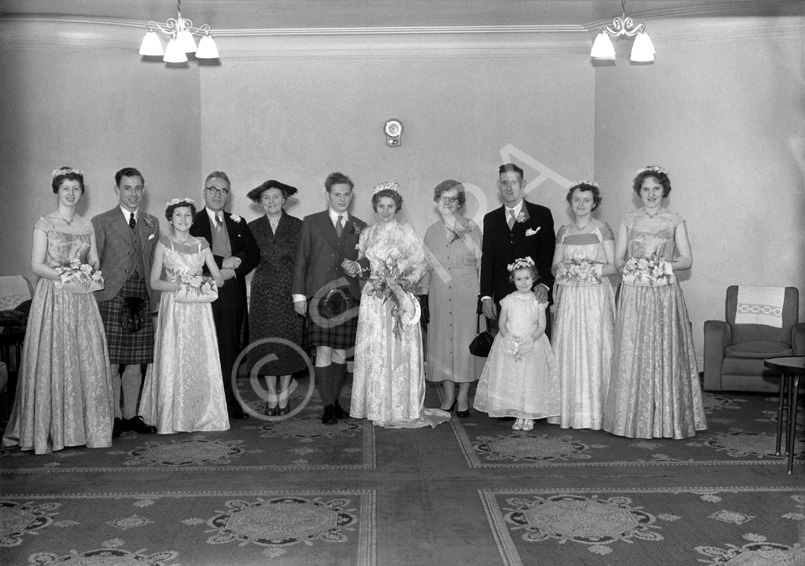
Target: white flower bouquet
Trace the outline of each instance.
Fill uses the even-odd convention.
[[[206,303],[215,301],[218,297],[218,288],[213,278],[209,276],[199,275],[192,275],[180,273],[175,273],[173,281],[180,285],[180,289],[175,292],[176,294],[175,298],[177,302],[188,303]]]
[[[626,283],[639,286],[661,286],[668,285],[674,280],[674,276],[671,263],[663,257],[659,256],[656,253],[646,258],[639,258],[633,257],[628,260],[623,270],[623,281]]]
[[[61,266],[56,268],[60,275],[60,280],[55,283],[57,289],[72,293],[89,293],[104,289],[104,281],[100,272],[89,264],[83,263],[74,258],[68,265]]]

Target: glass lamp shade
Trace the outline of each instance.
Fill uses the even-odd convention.
[[[614,59],[616,58],[614,47],[607,33],[603,31],[598,34],[595,40],[590,55],[591,57],[597,59]]]
[[[641,32],[635,38],[630,57],[630,60],[634,62],[650,62],[654,61],[655,50],[652,42],[647,33]]]
[[[180,46],[176,39],[171,39],[169,42],[164,55],[163,61],[169,63],[183,63],[188,61],[185,51]]]
[[[199,41],[196,57],[199,59],[217,59],[220,57],[219,52],[211,35],[204,35]]]
[[[155,31],[148,31],[144,37],[138,53],[142,56],[149,56],[160,57],[164,55],[164,51],[160,39]]]
[[[186,29],[182,29],[178,34],[176,40],[181,48],[185,53],[196,53],[196,44],[191,32]]]

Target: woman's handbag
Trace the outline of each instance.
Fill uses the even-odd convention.
[[[472,355],[480,357],[487,357],[491,349],[494,339],[494,335],[490,332],[488,320],[486,322],[487,329],[481,333],[480,328],[480,319],[482,315],[482,304],[479,298],[478,303],[476,325],[476,336],[469,345],[469,350]]]

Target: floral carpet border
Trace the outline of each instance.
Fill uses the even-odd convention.
[[[726,487],[479,489],[478,493],[504,566],[522,566],[533,563],[539,556],[539,563],[598,564],[607,556],[606,563],[619,563],[624,565],[701,563],[713,566],[725,566],[741,564],[805,564],[805,487]],[[698,508],[693,501],[663,497],[654,501],[643,496],[654,494],[683,497],[692,495],[705,507]],[[768,518],[760,509],[765,505],[778,511],[770,516],[776,522],[758,521],[758,517]],[[669,544],[674,554],[669,556]],[[770,500],[777,495],[781,500]]]

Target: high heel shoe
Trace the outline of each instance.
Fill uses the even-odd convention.
[[[469,402],[466,410],[459,410],[457,409],[456,413],[458,417],[463,418],[467,418],[470,414]]]
[[[440,409],[448,412],[452,412],[455,409],[457,404],[457,400],[454,400],[451,406],[447,409]]]

